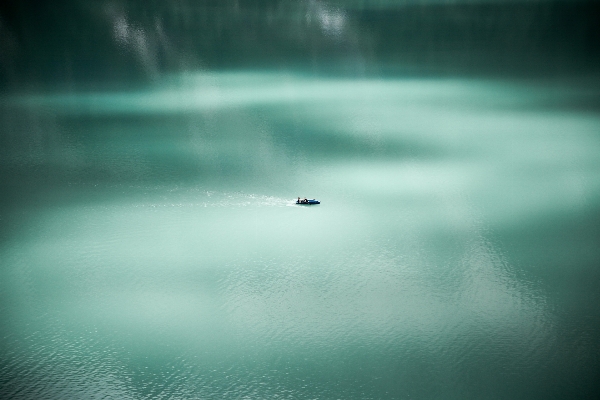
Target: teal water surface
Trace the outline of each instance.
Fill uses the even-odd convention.
[[[465,397],[552,396],[569,392],[586,393],[593,387],[597,350],[597,218],[600,171],[599,117],[594,114],[540,107],[540,99],[571,95],[549,89],[473,80],[414,79],[346,80],[251,72],[187,76],[141,92],[27,95],[12,99],[13,130],[27,139],[9,154],[40,190],[10,210],[1,251],[3,391],[7,397],[90,398],[338,398]],[[295,196],[316,196],[321,206],[295,206]],[[52,170],[45,179],[41,165]],[[29,116],[25,125],[18,113]]]
[[[52,38],[14,34],[16,48],[39,52],[39,74],[2,75],[10,83],[0,98],[0,397],[14,399],[509,399],[595,398],[600,358],[600,121],[597,78],[578,69],[556,77],[492,74],[494,57],[483,73],[455,73],[456,63],[445,64],[439,48],[422,48],[425,37],[400,36],[410,52],[378,56],[382,43],[376,29],[388,32],[390,2],[377,2],[376,13],[357,1],[348,3],[315,1],[258,6],[251,2],[191,10],[171,6],[190,42],[166,39],[175,18],[150,19],[160,5],[124,12],[121,4],[98,2],[111,30],[102,37],[119,45],[136,63],[113,58],[114,71],[135,71],[146,78],[97,84],[107,66],[81,56],[71,67],[55,66],[41,44],[57,45]],[[389,66],[431,59],[430,72],[443,64],[446,72],[417,74]],[[473,17],[433,5],[431,25]],[[276,62],[281,55],[308,61],[289,68]],[[159,43],[167,60],[181,62],[178,68],[161,68]],[[198,61],[175,50],[198,44]],[[297,206],[297,196],[319,199],[321,205]],[[57,59],[77,51],[78,36],[64,48]],[[217,45],[227,32],[244,43]],[[213,12],[202,24],[184,19]],[[341,65],[329,54],[330,47],[343,53]],[[550,45],[549,55],[568,56]],[[473,38],[468,44],[482,51],[483,45]],[[497,52],[504,45],[488,37]],[[255,63],[244,63],[247,48]],[[288,50],[286,40],[303,50]],[[468,51],[461,60],[476,61]],[[77,73],[94,75],[88,82]]]

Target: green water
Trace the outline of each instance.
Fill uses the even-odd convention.
[[[379,58],[376,34],[355,28],[367,12],[358,0],[344,10],[339,2],[300,2],[321,19],[320,31],[352,55],[351,71],[335,65],[335,54],[285,69],[277,61],[277,37],[258,36],[275,55],[256,54],[252,65],[241,55],[229,68],[213,48],[201,66],[164,69],[138,47],[138,78],[128,83],[121,73],[103,85],[77,76],[78,72],[103,70],[107,66],[79,65],[65,82],[44,83],[49,70],[41,66],[37,78],[7,74],[0,109],[0,397],[20,399],[410,399],[511,399],[594,398],[600,351],[600,120],[597,78],[576,68],[556,77],[492,74],[492,63],[478,72],[448,73],[457,67],[437,59],[427,67],[446,72],[421,74],[389,69],[398,54]],[[247,35],[256,19],[281,28],[298,9],[289,2],[271,2],[281,8],[253,8],[243,2],[240,15],[251,15],[233,37]],[[103,10],[116,21],[114,41],[124,46],[143,33],[125,27],[115,4]],[[323,53],[311,24],[289,29],[314,37],[302,39]],[[236,22],[235,6],[228,3],[210,11]],[[293,203],[298,196],[319,199],[321,205],[299,206]],[[391,2],[379,2],[374,13],[385,13]],[[412,54],[410,64],[428,58]],[[232,44],[221,52],[238,54]],[[215,31],[215,19],[204,30]]]

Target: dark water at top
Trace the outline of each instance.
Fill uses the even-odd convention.
[[[9,1],[0,7],[0,398],[22,399],[365,399],[596,398],[600,351],[600,142],[599,31],[594,2],[329,1],[182,1],[160,2],[106,1],[49,4]],[[296,196],[320,199],[319,206],[295,206]]]

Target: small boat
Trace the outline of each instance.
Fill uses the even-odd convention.
[[[305,205],[321,204],[320,203],[320,201],[313,199],[309,199],[305,200],[296,200],[296,204]]]

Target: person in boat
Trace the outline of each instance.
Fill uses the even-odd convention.
[[[304,198],[303,201],[304,204],[308,204],[308,199],[306,198]]]

